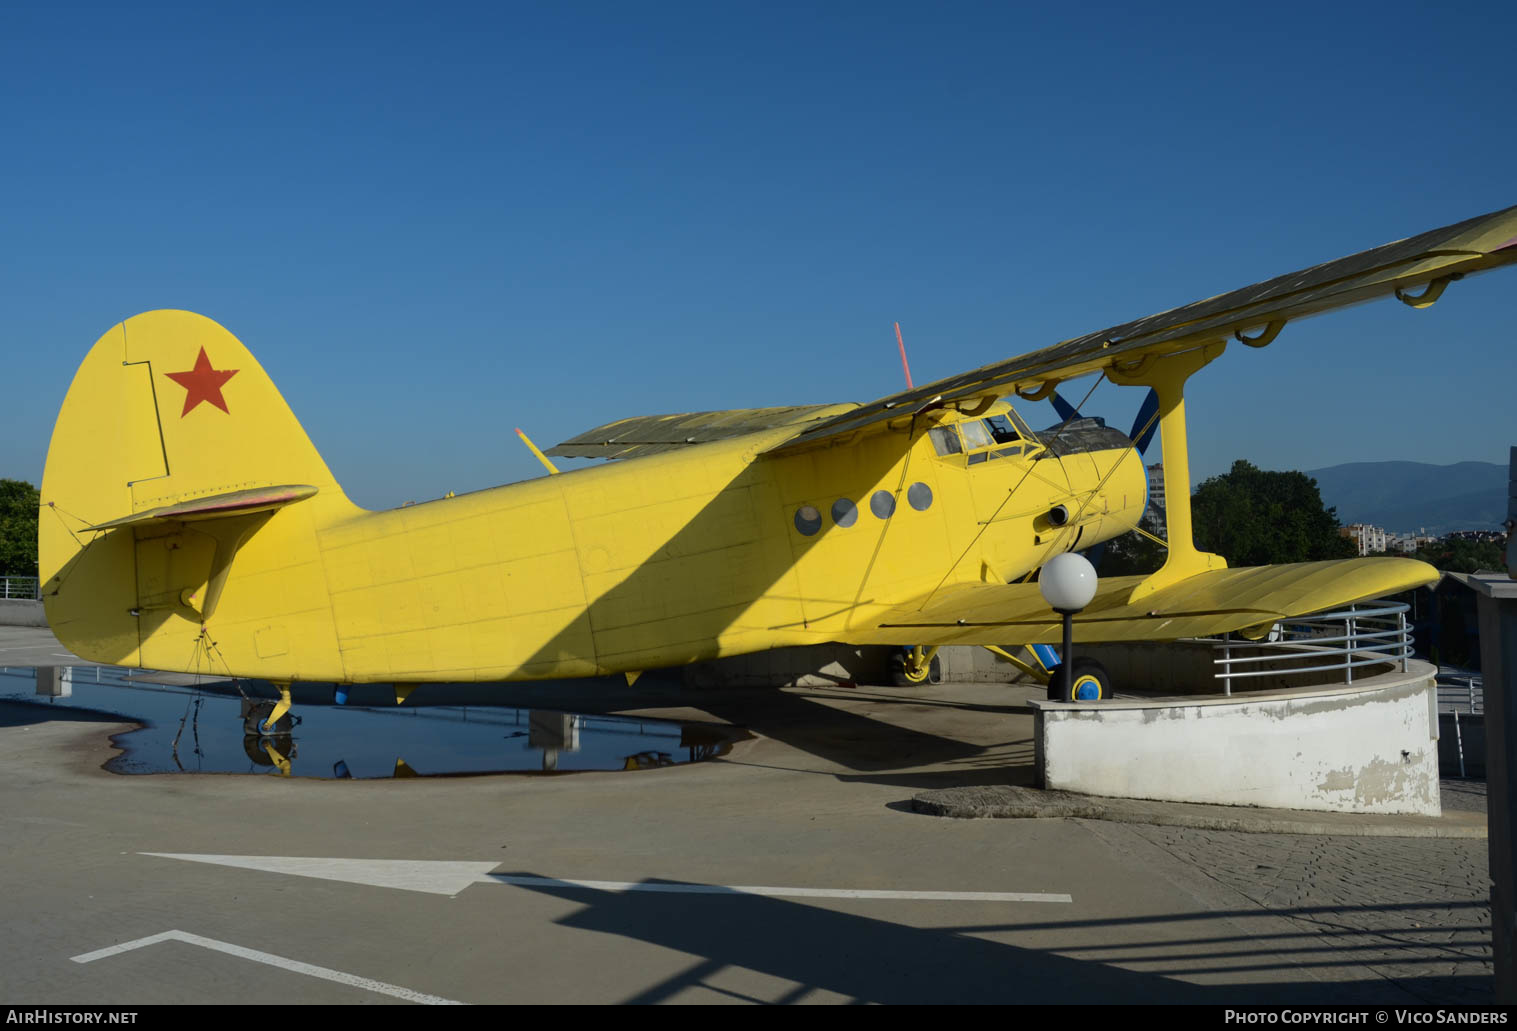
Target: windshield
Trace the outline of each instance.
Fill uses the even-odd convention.
[[[1022,437],[1029,439],[1035,439],[1034,433],[1028,425],[1014,409],[1008,408],[1006,415],[1013,423]]]

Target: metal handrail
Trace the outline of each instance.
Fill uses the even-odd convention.
[[[1232,695],[1232,680],[1264,676],[1279,676],[1343,670],[1345,683],[1353,683],[1353,669],[1398,662],[1405,673],[1413,653],[1410,624],[1406,621],[1407,604],[1372,601],[1333,611],[1282,621],[1270,631],[1275,638],[1255,641],[1237,638],[1230,633],[1218,638],[1188,639],[1194,643],[1206,643],[1222,654],[1213,661],[1225,695]],[[1263,662],[1302,663],[1290,667],[1239,671],[1236,667]],[[1233,655],[1234,648],[1258,649],[1259,654]]]
[[[1454,712],[1461,711],[1474,715],[1483,715],[1483,675],[1478,672],[1450,669],[1440,667],[1436,679],[1440,712]]]
[[[2,576],[0,580],[0,599],[36,600],[40,598],[39,587],[39,579],[35,577],[13,576]]]

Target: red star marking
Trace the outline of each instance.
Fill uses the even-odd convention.
[[[214,370],[203,346],[191,371],[164,374],[187,390],[181,417],[186,415],[202,402],[207,402],[229,414],[229,410],[222,394],[221,387],[240,370]]]

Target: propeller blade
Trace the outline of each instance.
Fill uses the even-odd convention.
[[[1061,420],[1068,421],[1079,417],[1078,411],[1065,400],[1057,391],[1051,395],[1050,400]]]
[[[1140,455],[1144,454],[1149,446],[1158,427],[1158,421],[1155,417],[1158,411],[1159,404],[1157,392],[1151,388],[1139,409],[1129,436],[1133,441]]]

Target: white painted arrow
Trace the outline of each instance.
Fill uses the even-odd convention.
[[[373,886],[453,896],[474,883],[488,883],[487,875],[500,864],[493,862],[394,860],[362,860],[358,859],[146,853],[139,853],[145,855]]]
[[[492,883],[526,887],[571,888],[613,892],[645,892],[683,894],[749,895],[765,897],[943,901],[1072,903],[1071,895],[1059,893],[949,891],[922,891],[754,886],[730,886],[690,883],[637,882],[563,879],[491,873],[498,862],[397,860],[142,853],[146,855],[253,870],[451,896],[476,883]]]
[[[297,973],[398,998],[415,1003],[434,1005],[463,1005],[456,1001],[430,995],[384,982],[259,951],[175,929],[70,957],[74,963],[86,964],[164,942],[180,942]]]

